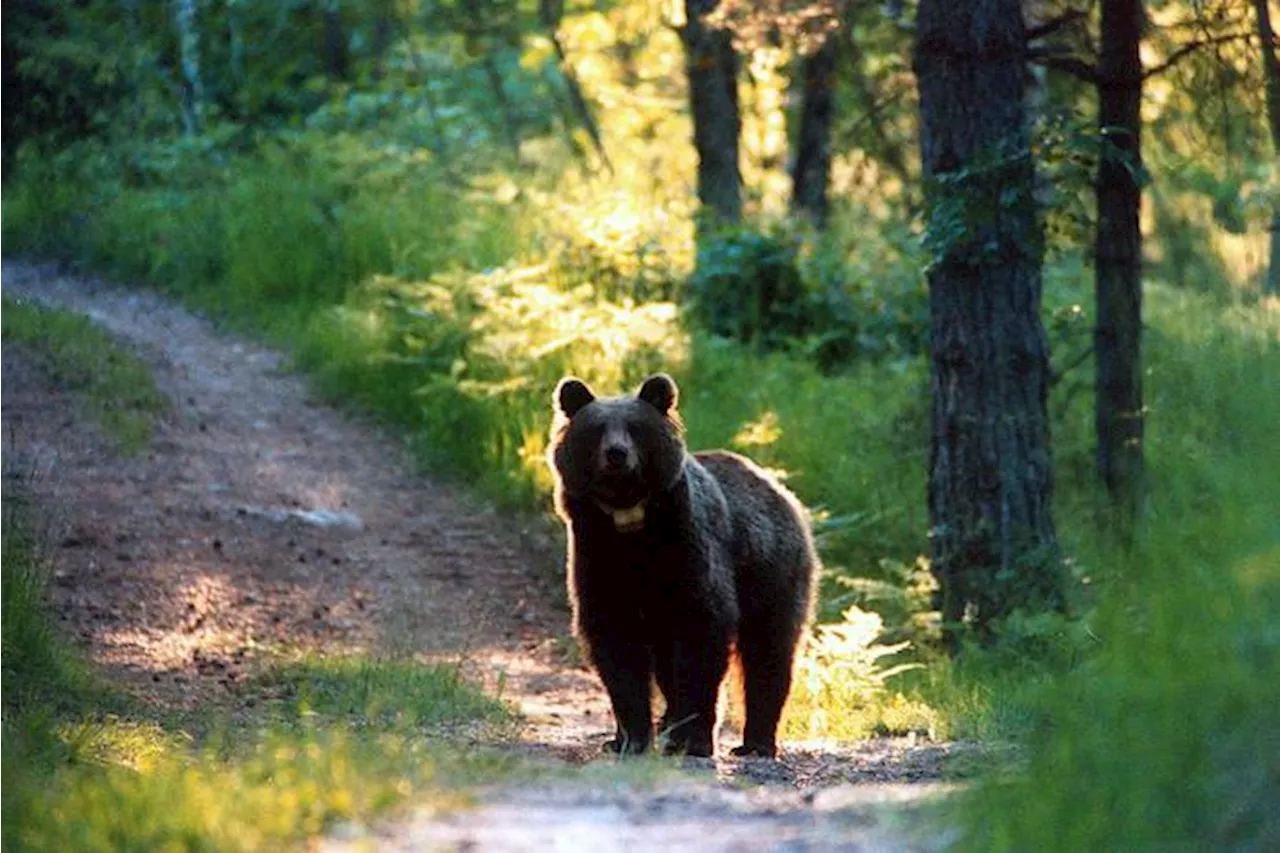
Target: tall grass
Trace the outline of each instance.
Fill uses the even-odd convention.
[[[1204,300],[1156,288],[1151,303],[1156,317],[1148,352],[1150,504],[1140,541],[1127,554],[1098,545],[1081,554],[1100,589],[1091,623],[1097,646],[1084,663],[1035,691],[1025,773],[984,784],[959,809],[967,828],[965,850],[1275,850],[1280,844],[1280,736],[1273,721],[1280,701],[1280,508],[1280,442],[1274,441],[1280,406],[1275,390],[1280,370],[1280,314],[1276,305],[1214,311]]]

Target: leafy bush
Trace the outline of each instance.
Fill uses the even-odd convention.
[[[815,360],[826,371],[842,369],[859,361],[914,357],[923,351],[928,321],[923,280],[911,257],[894,269],[876,270],[877,254],[862,247],[850,252],[832,239],[808,244],[799,233],[777,227],[763,233],[744,229],[730,230],[710,239],[699,250],[698,265],[688,284],[693,317],[706,331],[749,345],[759,351],[793,351]]]
[[[695,317],[711,333],[754,346],[761,351],[782,349],[811,331],[812,321],[806,308],[810,298],[799,269],[799,246],[796,239],[781,232],[759,233],[744,229],[733,229],[718,235],[699,249],[697,268],[690,282],[690,293]]]
[[[347,304],[317,316],[301,348],[301,364],[318,370],[323,385],[335,397],[369,403],[417,431],[419,450],[432,465],[464,476],[504,503],[527,506],[550,488],[543,454],[550,425],[550,391],[561,376],[574,372],[607,394],[632,387],[650,371],[678,366],[684,359],[685,342],[672,303],[620,304],[598,298],[589,285],[564,292],[545,283],[551,272],[545,265],[503,268],[480,274],[446,273],[420,283],[387,277],[371,279]]]

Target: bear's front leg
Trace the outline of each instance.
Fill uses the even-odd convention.
[[[716,634],[673,640],[663,648],[656,663],[659,686],[667,700],[667,710],[662,719],[663,733],[666,737],[665,752],[669,754],[685,754],[690,756],[711,757],[714,751],[714,735],[719,687],[727,671],[729,655],[728,637]]]
[[[616,737],[602,745],[606,751],[622,754],[640,754],[648,750],[652,740],[652,719],[651,698],[652,660],[649,650],[640,644],[610,641],[604,638],[591,641],[592,661],[610,697],[616,724]]]

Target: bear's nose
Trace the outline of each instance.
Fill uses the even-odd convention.
[[[617,469],[624,468],[628,462],[628,453],[626,447],[619,445],[610,445],[605,448],[604,452],[604,456],[607,467],[611,469]]]

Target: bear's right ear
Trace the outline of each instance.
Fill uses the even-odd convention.
[[[566,416],[571,418],[584,407],[596,399],[594,394],[587,384],[575,377],[565,377],[558,384],[553,398],[560,411]]]
[[[668,375],[664,373],[658,373],[645,380],[640,389],[638,395],[640,399],[650,404],[662,414],[666,415],[676,404],[678,396],[678,391],[675,381]]]

